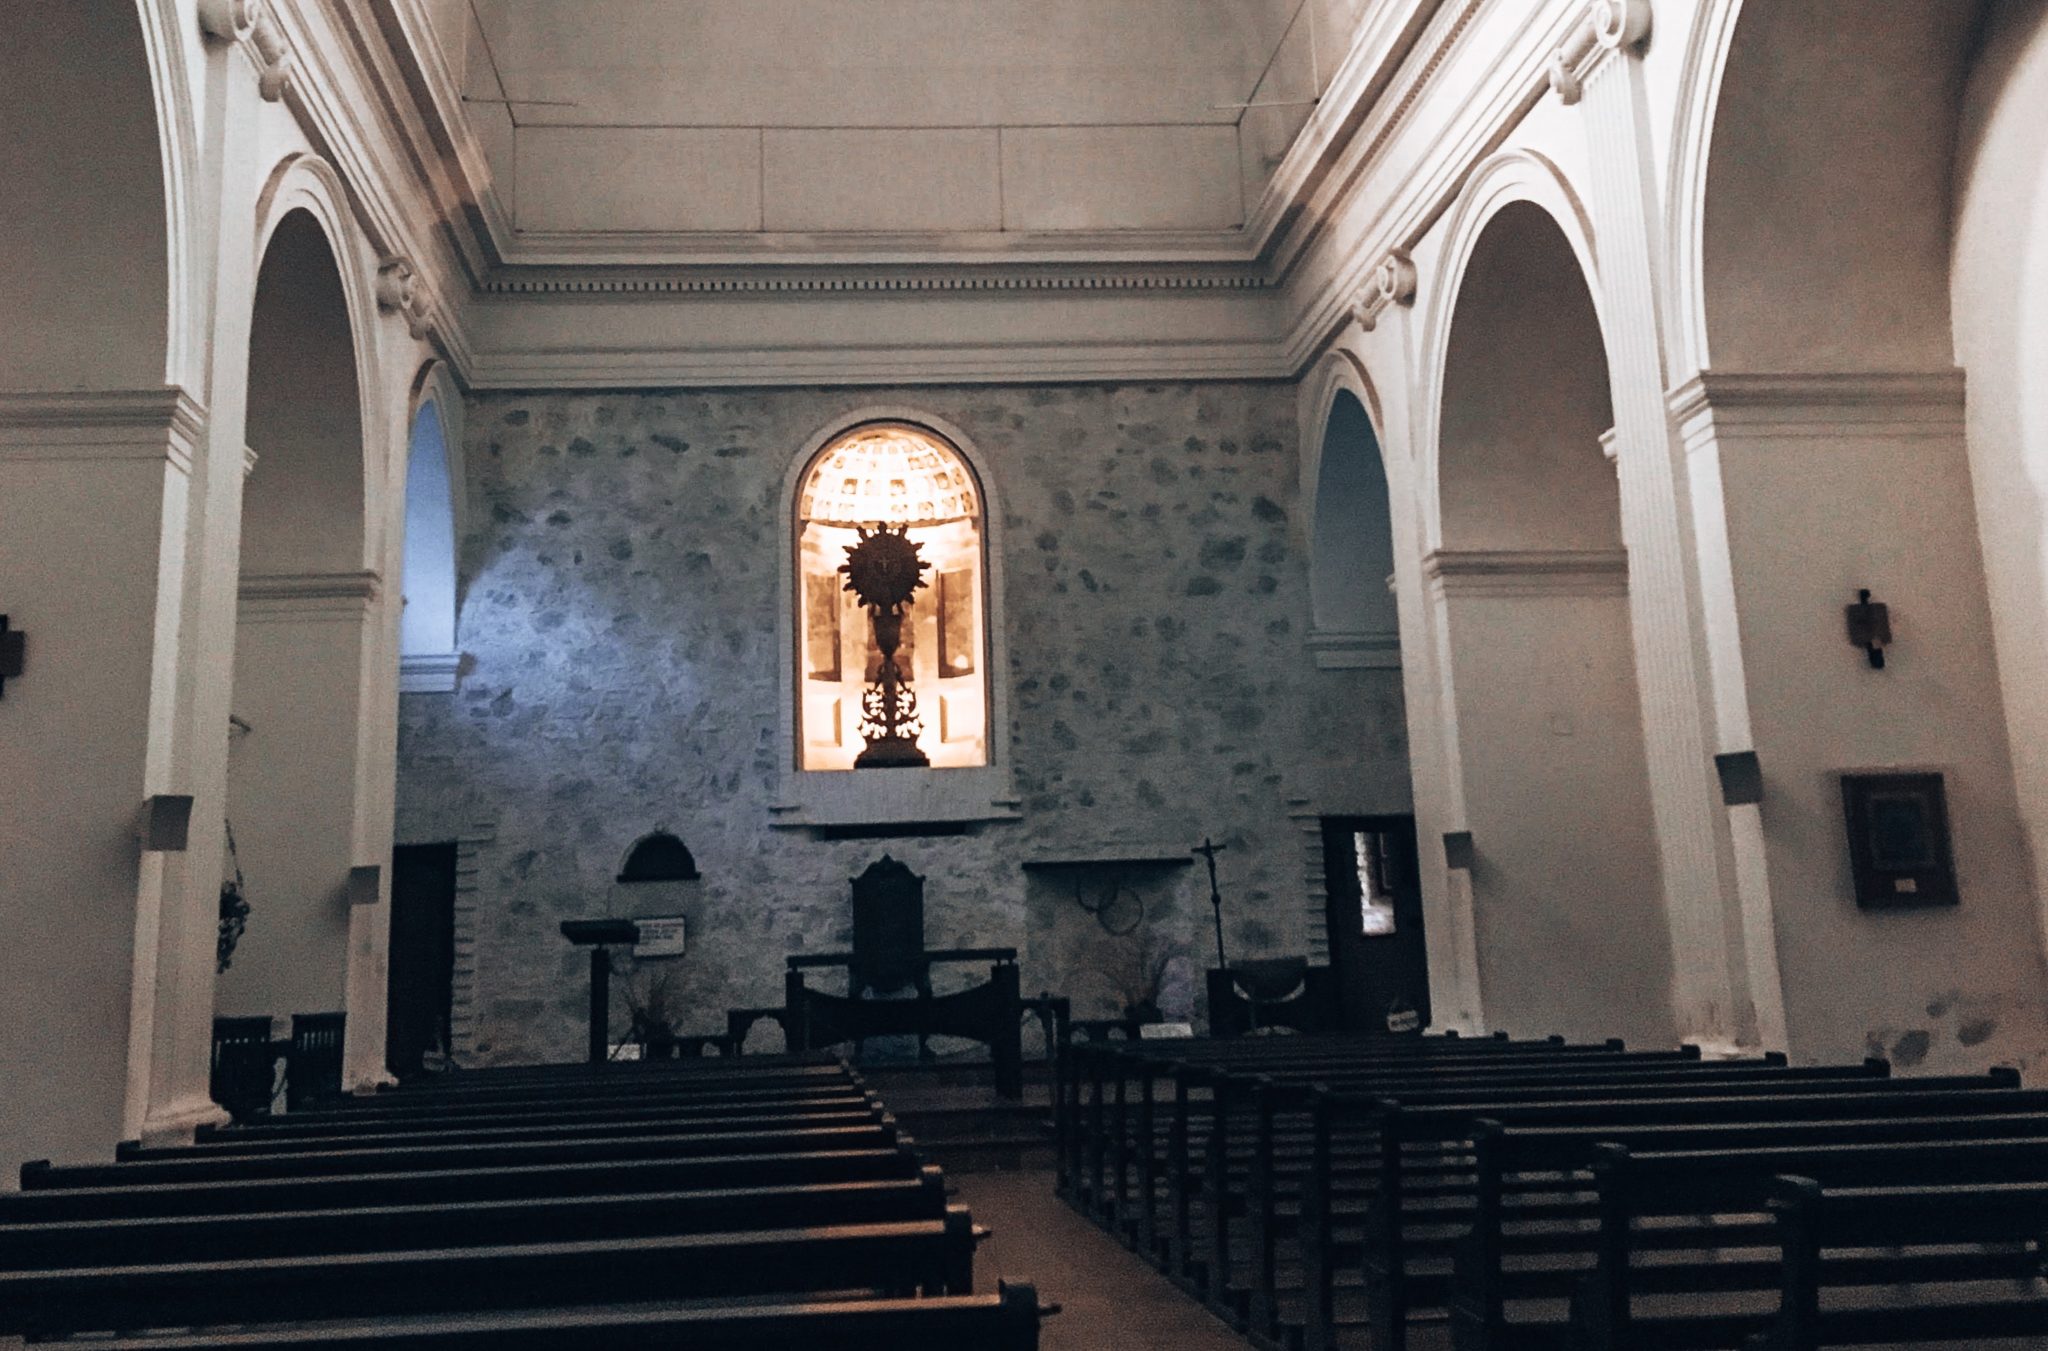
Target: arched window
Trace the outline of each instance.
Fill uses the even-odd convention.
[[[985,544],[981,487],[964,456],[942,436],[909,423],[879,422],[856,426],[824,445],[802,473],[796,500],[796,645],[798,764],[802,770],[851,770],[876,730],[872,717],[885,658],[871,613],[848,587],[843,566],[864,530],[899,529],[919,548],[924,578],[904,613],[895,663],[916,703],[915,745],[933,769],[978,767],[990,764]]]

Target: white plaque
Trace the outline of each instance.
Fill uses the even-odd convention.
[[[633,922],[638,926],[639,938],[634,948],[635,958],[671,957],[685,955],[685,917],[679,916],[636,918]]]

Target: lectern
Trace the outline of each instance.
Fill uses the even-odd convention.
[[[608,1058],[609,988],[611,970],[608,948],[613,945],[631,945],[637,943],[639,935],[638,925],[628,919],[564,920],[560,926],[562,934],[574,945],[590,947],[589,1061],[600,1064]]]

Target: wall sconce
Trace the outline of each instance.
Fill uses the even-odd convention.
[[[25,633],[10,629],[8,616],[0,613],[0,697],[4,697],[5,681],[22,675],[25,664]]]
[[[1857,603],[1845,607],[1849,642],[1865,651],[1872,669],[1882,670],[1885,666],[1884,648],[1893,641],[1887,604],[1871,602],[1871,590],[1861,589]]]

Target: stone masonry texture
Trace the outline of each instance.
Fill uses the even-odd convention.
[[[1293,389],[1275,383],[1104,386],[482,394],[468,406],[469,535],[463,543],[459,689],[401,700],[399,840],[448,840],[489,824],[457,965],[474,965],[474,1007],[457,1010],[456,1054],[474,1064],[574,1058],[582,1046],[588,963],[557,932],[562,918],[683,913],[690,951],[625,973],[622,990],[661,980],[683,1031],[722,1031],[727,1007],[779,1003],[785,954],[843,949],[850,935],[849,879],[886,852],[925,875],[928,944],[1017,946],[1025,990],[1069,994],[1079,1016],[1110,1015],[1170,967],[1166,1002],[1185,1006],[1214,952],[1201,865],[1134,871],[1123,880],[1147,910],[1135,934],[1114,938],[1076,904],[1076,876],[1022,870],[1021,861],[1108,842],[1186,849],[1215,838],[1232,957],[1304,951],[1313,896],[1298,814],[1407,811],[1405,727],[1398,671],[1318,671],[1304,643],[1311,619]],[[827,424],[873,405],[925,410],[959,428],[981,457],[999,523],[1005,580],[992,617],[1009,637],[1010,727],[993,729],[996,759],[1011,768],[1022,820],[986,822],[964,835],[832,840],[769,825],[792,748],[782,743],[779,646],[791,642],[778,568],[793,534],[785,481],[805,442]],[[620,886],[613,879],[632,842],[660,826],[687,842],[703,880]],[[1098,899],[1105,878],[1079,877],[1082,900]],[[777,1046],[771,1026],[752,1045]]]

